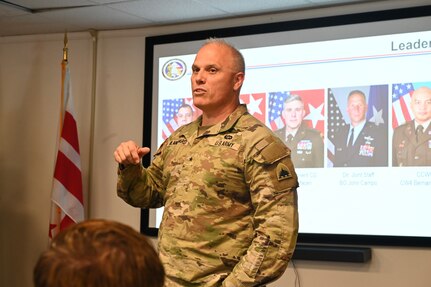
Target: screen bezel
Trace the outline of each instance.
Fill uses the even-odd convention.
[[[152,110],[154,98],[153,97],[153,80],[154,46],[162,44],[202,40],[212,37],[221,38],[278,32],[299,30],[355,24],[368,23],[383,21],[422,17],[431,15],[431,5],[425,6],[378,11],[316,18],[312,18],[282,22],[252,25],[228,28],[206,30],[173,34],[149,37],[146,38],[145,55],[144,103],[143,132],[143,146],[151,146],[152,142]],[[338,234],[299,233],[298,239],[298,243],[311,244],[332,244],[365,245],[402,246],[431,247],[431,237],[394,236]],[[148,209],[141,209],[141,232],[149,236],[157,236],[158,232],[158,228],[149,227],[149,218],[150,214]],[[143,158],[142,162],[144,166],[149,166],[151,158],[148,155]]]

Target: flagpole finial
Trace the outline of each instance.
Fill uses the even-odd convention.
[[[67,32],[65,32],[64,36],[64,40],[63,57],[63,61],[66,62],[68,61],[68,43]]]

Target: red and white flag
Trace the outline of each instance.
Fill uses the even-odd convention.
[[[84,210],[82,184],[81,166],[77,127],[73,106],[73,101],[71,91],[70,74],[67,61],[62,61],[62,96],[60,128],[60,138],[59,138],[57,155],[54,173],[51,200],[51,215],[49,229],[49,236],[51,240],[55,236],[63,229],[74,223],[84,220]]]

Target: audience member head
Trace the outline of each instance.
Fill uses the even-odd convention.
[[[34,287],[141,287],[160,287],[164,285],[164,270],[156,252],[146,237],[127,225],[117,222],[99,219],[85,221],[75,224],[59,233],[52,241],[48,250],[42,253],[34,269]]]

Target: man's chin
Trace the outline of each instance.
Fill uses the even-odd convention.
[[[288,127],[293,130],[298,129],[300,125],[300,123],[292,123],[294,124],[289,124]]]
[[[426,116],[421,117],[421,116],[417,117],[416,116],[416,121],[424,123],[430,120],[431,118]]]

